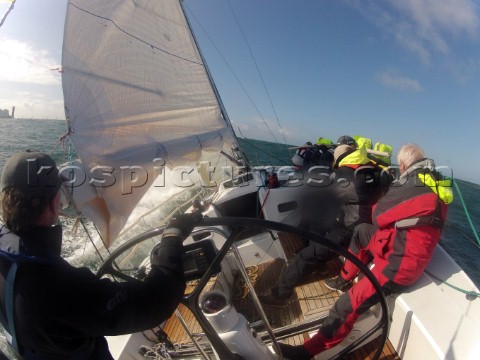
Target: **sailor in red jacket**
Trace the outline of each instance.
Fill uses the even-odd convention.
[[[362,224],[355,228],[349,250],[365,264],[373,260],[374,266],[372,271],[382,287],[385,294],[398,293],[417,281],[430,261],[434,249],[439,240],[446,216],[447,206],[453,199],[452,189],[447,186],[448,181],[441,181],[436,178],[433,161],[425,158],[423,150],[416,144],[407,144],[400,149],[397,158],[401,176],[393,183],[385,196],[379,200],[373,211],[373,224]],[[338,344],[348,335],[359,316],[378,301],[374,288],[366,276],[351,287],[351,282],[358,274],[358,268],[347,260],[339,277],[325,281],[325,285],[331,289],[347,291],[337,301],[317,334],[300,346],[280,345],[283,355],[290,359],[309,359],[315,355]]]

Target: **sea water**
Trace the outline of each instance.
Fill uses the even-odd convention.
[[[447,218],[440,243],[445,249],[467,273],[478,287],[480,287],[480,247],[473,231],[480,232],[480,204],[477,200],[480,196],[480,185],[455,179],[463,197],[463,204],[456,188],[454,188],[455,200],[449,207]],[[60,140],[66,132],[66,126],[65,121],[52,120],[18,119],[0,119],[0,168],[2,168],[6,160],[14,153],[21,150],[30,149],[49,153],[60,164],[66,162],[73,156],[67,144]],[[240,139],[241,145],[253,165],[288,165],[294,150],[289,150],[287,145],[249,139]],[[78,251],[86,246],[86,239],[78,240],[66,230],[64,241],[66,244],[63,255],[75,262],[75,255]],[[87,265],[95,267],[93,262]],[[467,212],[470,218],[469,222]]]

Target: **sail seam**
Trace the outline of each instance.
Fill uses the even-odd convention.
[[[166,54],[171,56],[194,64],[203,66],[203,64],[180,56],[167,51],[156,46],[128,32],[117,25],[113,20],[106,17],[101,16],[84,9],[73,3],[70,3],[70,5],[90,15],[110,22],[120,31],[134,39],[144,44],[149,46],[153,49],[158,50]]]

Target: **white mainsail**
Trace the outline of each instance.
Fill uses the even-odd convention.
[[[170,169],[181,165],[218,160],[221,151],[230,153],[236,137],[223,113],[207,71],[192,35],[179,0],[146,0],[124,1],[70,0],[68,4],[62,58],[63,73],[62,78],[65,106],[70,136],[87,177],[90,196],[85,196],[85,190],[73,189],[73,196],[84,196],[76,201],[79,212],[93,220],[107,246],[117,237],[134,208],[153,183],[163,164]]]

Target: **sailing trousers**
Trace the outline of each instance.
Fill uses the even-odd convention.
[[[312,356],[337,345],[349,334],[359,316],[375,304],[379,302],[379,297],[370,281],[365,276],[337,300],[319,331],[310,339],[306,341],[304,345],[306,349]],[[349,251],[366,264],[373,259],[373,255],[368,249],[368,245],[374,233],[374,226],[370,224],[361,224],[355,228]],[[379,266],[375,265],[371,271],[381,285],[382,290],[385,295],[402,292],[406,287],[395,283],[386,277],[382,272],[384,266]],[[358,273],[358,268],[348,261],[347,261],[340,275],[346,280],[352,280]]]
[[[319,269],[319,265],[323,265],[328,261],[338,256],[337,254],[326,247],[314,242],[310,242],[308,246],[299,251],[289,263],[281,275],[276,286],[271,291],[272,295],[279,299],[287,299],[291,297],[295,286],[306,276]],[[345,228],[336,227],[325,236],[331,242],[337,245],[347,247],[353,232]]]

